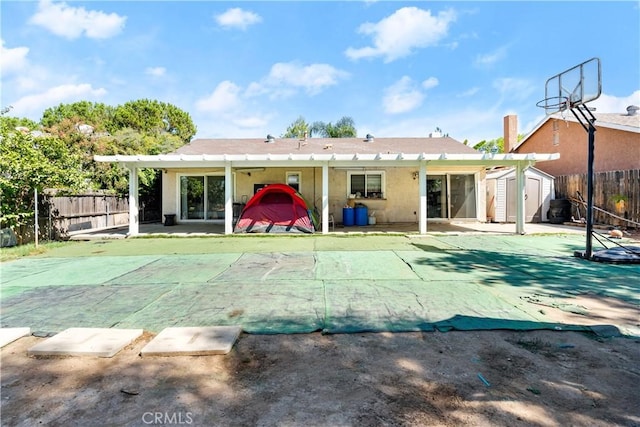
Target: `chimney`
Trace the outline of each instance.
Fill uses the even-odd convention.
[[[504,117],[504,152],[507,153],[511,152],[517,145],[517,115],[508,115]]]

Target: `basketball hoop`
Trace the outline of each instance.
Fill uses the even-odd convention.
[[[568,97],[560,96],[552,96],[544,99],[536,103],[536,106],[540,108],[544,108],[546,115],[550,115],[559,112],[563,113],[567,110],[571,108],[571,104]]]
[[[592,242],[593,228],[594,170],[596,118],[586,104],[599,98],[602,92],[601,64],[599,58],[594,57],[549,78],[545,84],[545,99],[538,102],[536,106],[544,108],[547,116],[559,111],[563,117],[569,109],[577,121],[588,133],[587,168],[587,202],[586,225],[586,251],[577,251],[573,254],[588,260],[600,261],[593,254]]]

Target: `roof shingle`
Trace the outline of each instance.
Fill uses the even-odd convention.
[[[449,137],[435,137],[421,138],[415,137],[413,138],[375,138],[370,142],[363,138],[307,138],[306,140],[294,138],[277,138],[271,143],[264,139],[257,138],[245,139],[196,139],[181,147],[172,154],[185,154],[189,155],[210,154],[287,154],[291,153],[306,154],[334,153],[339,154],[379,154],[421,153],[430,154],[477,154],[477,150]]]

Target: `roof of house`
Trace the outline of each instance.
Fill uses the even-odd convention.
[[[638,114],[631,115],[626,113],[602,113],[592,112],[596,120],[594,124],[596,128],[601,127],[620,130],[635,133],[640,133],[640,115]],[[545,117],[525,136],[513,150],[517,150],[521,146],[539,129],[548,121],[552,119],[563,120],[575,123],[579,122],[571,112],[558,112]]]
[[[538,161],[554,160],[560,157],[558,153],[542,154],[538,153],[518,154],[510,153],[504,154],[482,153],[460,142],[448,137],[426,137],[422,138],[309,138],[305,139],[291,138],[216,139],[196,139],[172,153],[157,155],[136,155],[94,156],[94,160],[100,162],[118,162],[130,168],[137,167],[160,168],[187,167],[220,167],[232,165],[233,167],[268,166],[304,166],[326,164],[332,166],[376,166],[381,165],[396,166],[426,162],[433,164],[442,164],[475,167],[512,166],[524,163],[532,164]]]
[[[475,149],[449,137],[416,137],[412,138],[373,138],[369,141],[365,138],[308,138],[304,139],[292,138],[275,138],[269,140],[265,138],[239,139],[196,139],[181,147],[172,154],[196,155],[213,154],[225,154],[229,155],[248,154],[342,154],[397,154],[404,153],[447,154],[479,154]]]

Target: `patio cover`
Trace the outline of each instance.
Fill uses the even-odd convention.
[[[174,168],[196,168],[219,167],[225,169],[225,180],[227,184],[231,183],[232,171],[237,168],[264,167],[322,167],[322,198],[321,221],[322,233],[327,233],[329,228],[329,167],[416,167],[419,172],[419,230],[422,235],[427,231],[426,209],[427,205],[426,194],[426,171],[429,166],[475,166],[487,168],[511,166],[516,168],[516,185],[518,189],[516,226],[515,233],[524,234],[525,177],[524,171],[539,161],[557,160],[560,154],[554,153],[541,154],[537,153],[521,154],[467,153],[463,154],[394,153],[320,153],[256,154],[183,154],[94,156],[94,161],[101,162],[118,163],[129,169],[129,204],[130,208],[129,235],[137,235],[139,231],[138,208],[138,169],[143,168],[165,169]],[[231,185],[226,185],[225,204],[225,234],[233,234],[233,196],[231,192]]]

